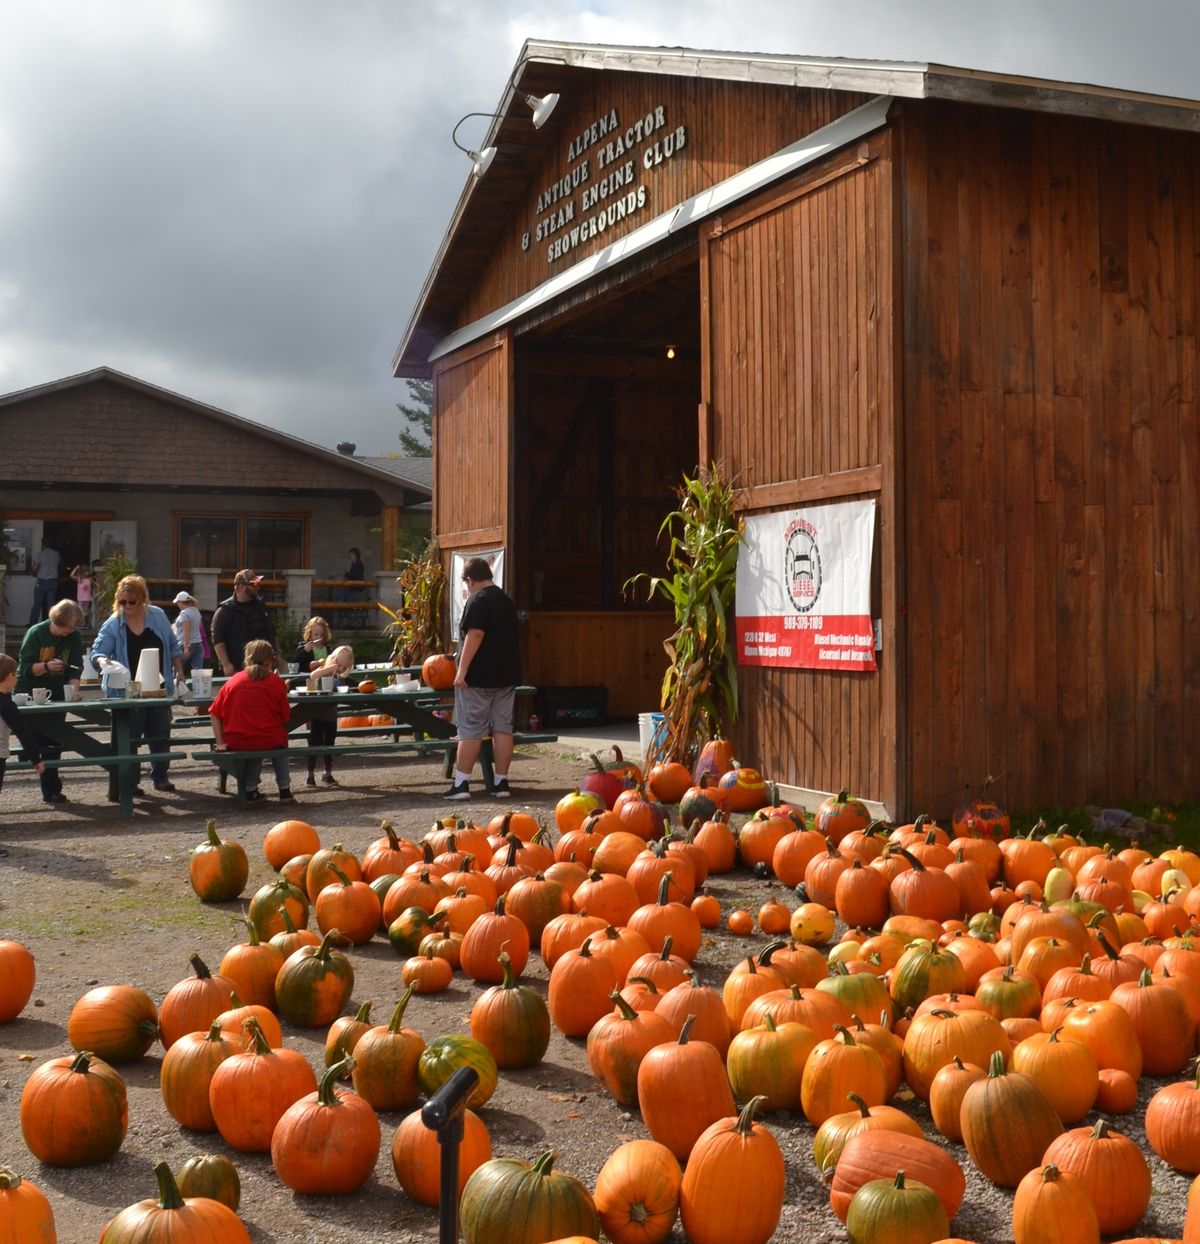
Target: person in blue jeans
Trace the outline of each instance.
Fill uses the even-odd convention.
[[[130,713],[131,742],[135,751],[144,737],[152,753],[169,752],[171,725],[170,702],[184,677],[182,649],[164,610],[151,604],[145,579],[138,575],[128,575],[118,583],[114,596],[113,614],[98,629],[90,655],[93,664],[101,670],[112,661],[118,663],[135,676],[142,651],[153,649],[158,651],[160,668],[164,681],[167,700]],[[175,788],[168,776],[169,761],[151,761],[151,777],[155,791],[172,792]],[[114,768],[109,791],[109,801],[117,801],[116,772]],[[159,688],[142,688],[153,692]]]
[[[44,543],[31,565],[35,578],[33,601],[29,618],[29,625],[33,625],[47,618],[52,604],[56,600],[61,561],[61,553]]]

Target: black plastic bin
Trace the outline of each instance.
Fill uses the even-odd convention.
[[[607,723],[607,688],[600,686],[582,686],[554,687],[540,687],[537,698],[538,708],[545,729],[586,725],[600,726]]]

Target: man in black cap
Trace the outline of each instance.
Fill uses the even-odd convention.
[[[258,595],[258,589],[263,577],[248,569],[242,569],[235,575],[233,595],[220,603],[213,617],[211,636],[214,651],[224,674],[230,676],[243,668],[243,655],[245,647],[251,640],[264,639],[276,646],[274,626],[268,611]]]

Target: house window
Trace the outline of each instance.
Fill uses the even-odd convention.
[[[258,570],[274,572],[297,568],[302,564],[304,536],[302,519],[246,518],[245,523],[245,564]]]
[[[217,567],[234,570],[239,569],[240,521],[236,516],[188,516],[179,518],[178,541],[178,559],[180,567]]]
[[[229,575],[244,566],[274,574],[305,566],[307,554],[306,516],[286,517],[228,514],[176,514],[176,573],[182,573],[193,567],[215,567]]]

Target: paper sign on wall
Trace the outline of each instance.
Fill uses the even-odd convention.
[[[504,585],[504,549],[500,549],[465,552],[453,552],[451,556],[451,580],[449,586],[451,609],[451,641],[456,647],[460,638],[460,625],[468,595],[467,585],[463,581],[463,573],[467,561],[480,556],[491,566],[493,583],[501,589]]]
[[[866,499],[746,518],[736,573],[736,639],[738,664],[834,670],[873,670],[877,668],[870,608],[870,578],[876,502]]]

